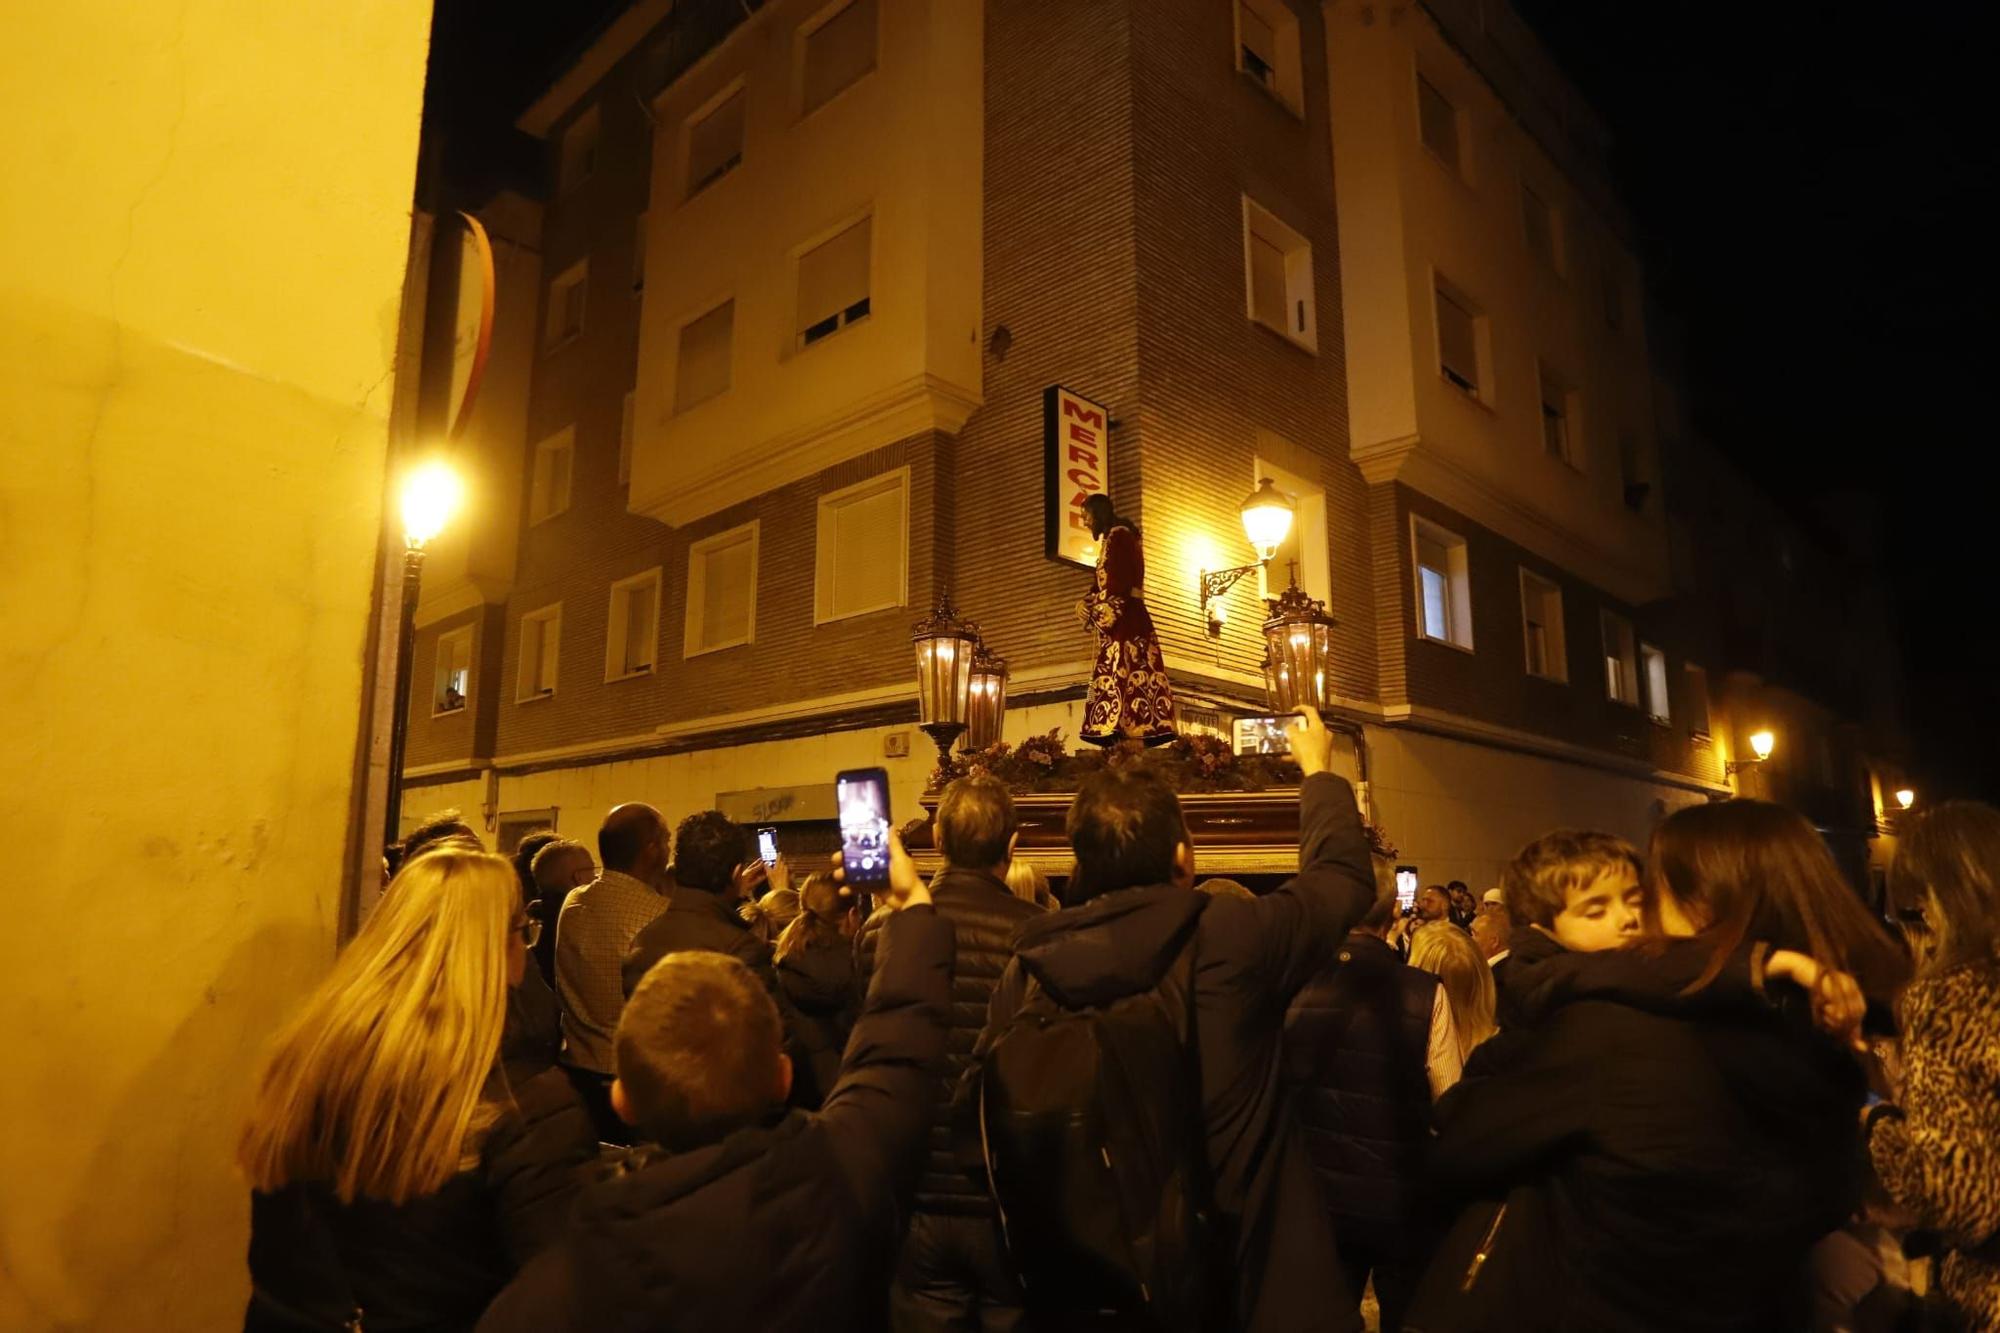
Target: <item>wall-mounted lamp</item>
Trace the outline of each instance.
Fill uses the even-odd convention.
[[[1898,806],[1903,810],[1907,811],[1913,807],[1916,797],[1916,792],[1909,788],[1900,788],[1894,794]]]
[[[1769,729],[1761,729],[1749,735],[1748,740],[1754,758],[1743,760],[1730,760],[1726,766],[1726,774],[1732,776],[1744,768],[1754,764],[1760,764],[1769,758],[1775,748],[1775,736]]]
[[[1290,531],[1296,509],[1291,498],[1276,489],[1271,478],[1265,477],[1240,506],[1240,515],[1246,538],[1258,555],[1255,563],[1214,572],[1200,571],[1198,578],[1198,592],[1209,636],[1219,637],[1225,619],[1218,599],[1245,575],[1262,567],[1272,559]]]

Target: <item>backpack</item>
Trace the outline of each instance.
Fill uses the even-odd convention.
[[[1066,1009],[1032,978],[1021,1008],[980,1051],[968,1080],[978,1124],[980,1155],[1029,1314],[1055,1327],[1102,1323],[1180,1333],[1200,1333],[1225,1325],[1230,1298],[1218,1244],[1202,1111],[1193,988],[1198,915],[1177,958],[1155,986],[1093,1007]]]

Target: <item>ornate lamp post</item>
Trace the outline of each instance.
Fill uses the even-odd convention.
[[[938,746],[941,766],[948,762],[952,744],[966,728],[970,702],[973,659],[979,636],[976,625],[959,617],[951,606],[948,592],[942,592],[932,615],[914,625],[912,639],[917,661],[920,726]]]
[[[966,745],[969,750],[985,749],[1002,739],[1008,677],[1007,662],[992,654],[981,641],[975,647],[971,670]]]
[[[1274,713],[1290,713],[1306,703],[1324,709],[1327,698],[1326,685],[1330,652],[1330,631],[1337,623],[1320,601],[1312,598],[1294,583],[1278,598],[1267,602],[1270,614],[1262,626],[1267,649],[1264,667],[1269,703]]]
[[[1245,575],[1260,568],[1272,559],[1290,531],[1296,507],[1289,496],[1277,491],[1271,478],[1265,477],[1243,502],[1239,510],[1246,537],[1258,556],[1257,562],[1219,571],[1201,571],[1198,576],[1198,593],[1210,637],[1220,637],[1223,621],[1217,600]]]
[[[405,539],[402,591],[393,694],[384,836],[385,848],[399,840],[403,766],[410,702],[409,696],[416,614],[420,597],[421,578],[427,544],[440,533],[460,503],[463,488],[457,475],[443,462],[433,462],[417,467],[405,480],[400,497]]]

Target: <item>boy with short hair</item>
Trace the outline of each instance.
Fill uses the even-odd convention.
[[[760,978],[736,958],[696,949],[672,953],[649,969],[622,1011],[616,1037],[612,1105],[649,1142],[614,1159],[580,1194],[568,1233],[524,1268],[479,1322],[481,1333],[535,1330],[671,1329],[835,1330],[878,1327],[898,1223],[914,1184],[945,1047],[954,953],[951,924],[938,915],[899,842],[892,834],[889,900],[896,911],[884,927],[874,976],[837,1082],[819,1113],[785,1109],[792,1073],[779,1014]]]
[[[1592,830],[1558,829],[1528,843],[1502,871],[1500,893],[1513,924],[1505,968],[1495,973],[1497,993],[1496,1019],[1502,1030],[1517,1030],[1524,1021],[1524,995],[1542,962],[1565,952],[1591,953],[1624,947],[1637,939],[1643,920],[1644,894],[1639,853],[1630,843],[1612,834]]]

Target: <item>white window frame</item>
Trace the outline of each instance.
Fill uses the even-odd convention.
[[[1317,353],[1315,282],[1311,241],[1246,193],[1242,196],[1243,254],[1247,315],[1253,323],[1268,329],[1309,352]],[[1285,263],[1285,313],[1282,325],[1273,323],[1258,312],[1256,303],[1254,246],[1257,235],[1262,235],[1282,253]]]
[[[602,132],[600,108],[594,105],[573,118],[560,134],[557,145],[557,197],[567,195],[595,176]],[[572,145],[584,139],[588,140],[587,146],[580,150],[583,160],[580,169],[573,169]]]
[[[1637,648],[1637,661],[1642,705],[1651,721],[1660,726],[1670,726],[1672,721],[1669,662],[1665,650],[1651,643],[1640,641]],[[1651,663],[1656,659],[1659,665],[1659,686],[1666,697],[1656,697]]]
[[[1568,684],[1567,668],[1565,611],[1561,584],[1521,567],[1519,573],[1524,654],[1524,669],[1529,677],[1560,684]],[[1529,616],[1531,591],[1540,591],[1551,595],[1554,609],[1553,622],[1545,625],[1544,670],[1535,670],[1530,649]]]
[[[1537,358],[1536,422],[1543,455],[1556,460],[1579,472],[1584,471],[1583,427],[1583,397],[1569,378],[1545,360]],[[1562,428],[1560,453],[1549,449],[1547,407],[1552,396],[1557,400]]]
[[[1469,654],[1474,652],[1474,638],[1468,543],[1464,538],[1434,522],[1412,513],[1409,520],[1409,545],[1414,597],[1414,626],[1418,640],[1447,646]],[[1448,596],[1447,614],[1450,621],[1448,638],[1431,634],[1425,614],[1421,542],[1425,538],[1445,548],[1447,563],[1445,573]]]
[[[556,692],[559,682],[562,603],[557,602],[525,613],[521,616],[517,655],[517,686],[515,700],[516,704],[531,702],[552,697]],[[541,625],[540,659],[547,662],[550,685],[545,689],[536,687],[528,670],[529,662],[527,651],[530,624]]]
[[[434,645],[431,698],[433,718],[456,716],[469,711],[471,707],[476,667],[476,624],[467,624],[442,633],[437,638]],[[465,687],[461,704],[456,708],[448,709],[441,707],[442,700],[447,646],[463,643],[466,647]]]
[[[621,428],[617,466],[617,482],[629,486],[636,438],[636,390],[627,390],[623,396],[621,412]]]
[[[815,105],[806,106],[806,71],[811,37],[859,0],[835,0],[801,22],[796,30],[793,60],[792,99],[796,119],[804,119],[837,102],[854,88],[859,86],[881,67],[882,21],[881,4],[877,3],[876,13],[874,54],[868,69]]]
[[[659,672],[660,607],[662,576],[662,567],[656,566],[616,581],[609,586],[604,683],[653,676]],[[624,670],[623,663],[629,630],[625,612],[625,593],[649,583],[652,587],[652,656],[648,665],[631,671]]]
[[[575,428],[571,424],[537,442],[530,464],[529,479],[529,527],[537,526],[567,511],[574,499]],[[564,471],[560,505],[555,505],[543,486],[545,459],[557,454],[563,455],[562,467]]]
[[[1248,81],[1299,118],[1304,118],[1303,67],[1300,32],[1296,14],[1285,0],[1236,0],[1233,6],[1235,67]],[[1246,10],[1255,14],[1272,32],[1275,49],[1269,82],[1259,77],[1247,62],[1248,51],[1243,32],[1243,18]]]
[[[708,302],[677,323],[672,334],[673,358],[673,371],[668,400],[671,415],[680,416],[726,395],[734,386],[734,295],[730,294]],[[732,307],[730,335],[727,358],[728,375],[723,385],[714,392],[684,404],[680,400],[682,365],[682,344],[688,328],[700,320],[716,313],[726,304]]]
[[[817,503],[815,577],[815,626],[907,606],[910,532],[910,469],[907,465],[820,496]],[[903,539],[897,543],[898,563],[895,600],[836,612],[832,607],[833,590],[837,579],[837,526],[832,520],[833,512],[846,505],[893,491],[900,496],[900,528]]]
[[[553,351],[580,339],[588,323],[588,277],[589,261],[586,255],[550,280],[547,289],[543,351]],[[564,330],[558,322],[559,312],[566,307],[567,301],[562,299],[572,287],[582,291],[581,312],[574,330]]]
[[[1459,286],[1441,273],[1432,270],[1434,352],[1439,378],[1453,389],[1476,402],[1490,406],[1494,401],[1490,321],[1482,305],[1473,299]],[[1462,383],[1447,369],[1443,354],[1441,305],[1448,302],[1471,318],[1475,382],[1469,386]]]
[[[1600,664],[1605,670],[1606,698],[1611,702],[1636,709],[1643,705],[1639,676],[1638,640],[1634,626],[1628,617],[1607,608],[1600,608],[1600,650],[1598,656]],[[1619,686],[1614,689],[1609,669],[1612,660],[1611,647],[1614,627],[1622,628],[1623,634],[1618,640],[1621,650],[1629,642],[1630,656],[1619,655]]]
[[[760,519],[746,523],[692,543],[688,554],[683,645],[684,660],[755,643],[758,578],[760,573]],[[749,597],[744,637],[710,645],[700,645],[699,640],[701,621],[705,608],[704,580],[696,576],[710,551],[740,543],[747,532],[750,549]]]
[[[1688,697],[1692,702],[1689,719],[1689,735],[1697,740],[1709,740],[1712,735],[1712,699],[1709,692],[1708,675],[1704,667],[1692,662],[1684,662],[1684,677],[1688,680],[1687,691]]]
[[[688,115],[681,124],[681,175],[683,183],[682,198],[689,201],[741,168],[747,147],[747,101],[745,105],[746,116],[735,156],[719,169],[699,181],[693,177],[694,165],[692,151],[696,129],[719,111],[735,96],[746,95],[744,79],[740,76]]]
[[[1415,96],[1417,137],[1421,147],[1437,164],[1455,179],[1468,182],[1467,150],[1470,137],[1467,113],[1439,82],[1419,69],[1414,72],[1413,92]],[[1433,146],[1424,131],[1424,90],[1427,86],[1452,112],[1454,160],[1448,159]]]
[[[794,355],[829,342],[851,329],[868,322],[874,312],[877,265],[875,213],[871,206],[814,235],[811,239],[793,248],[790,253],[791,326],[793,331],[791,351]],[[830,331],[808,341],[806,329],[800,327],[801,312],[799,296],[804,258],[864,222],[869,226],[869,247],[867,293],[865,298],[869,308],[860,315],[850,316],[853,305],[837,312],[839,323]]]

